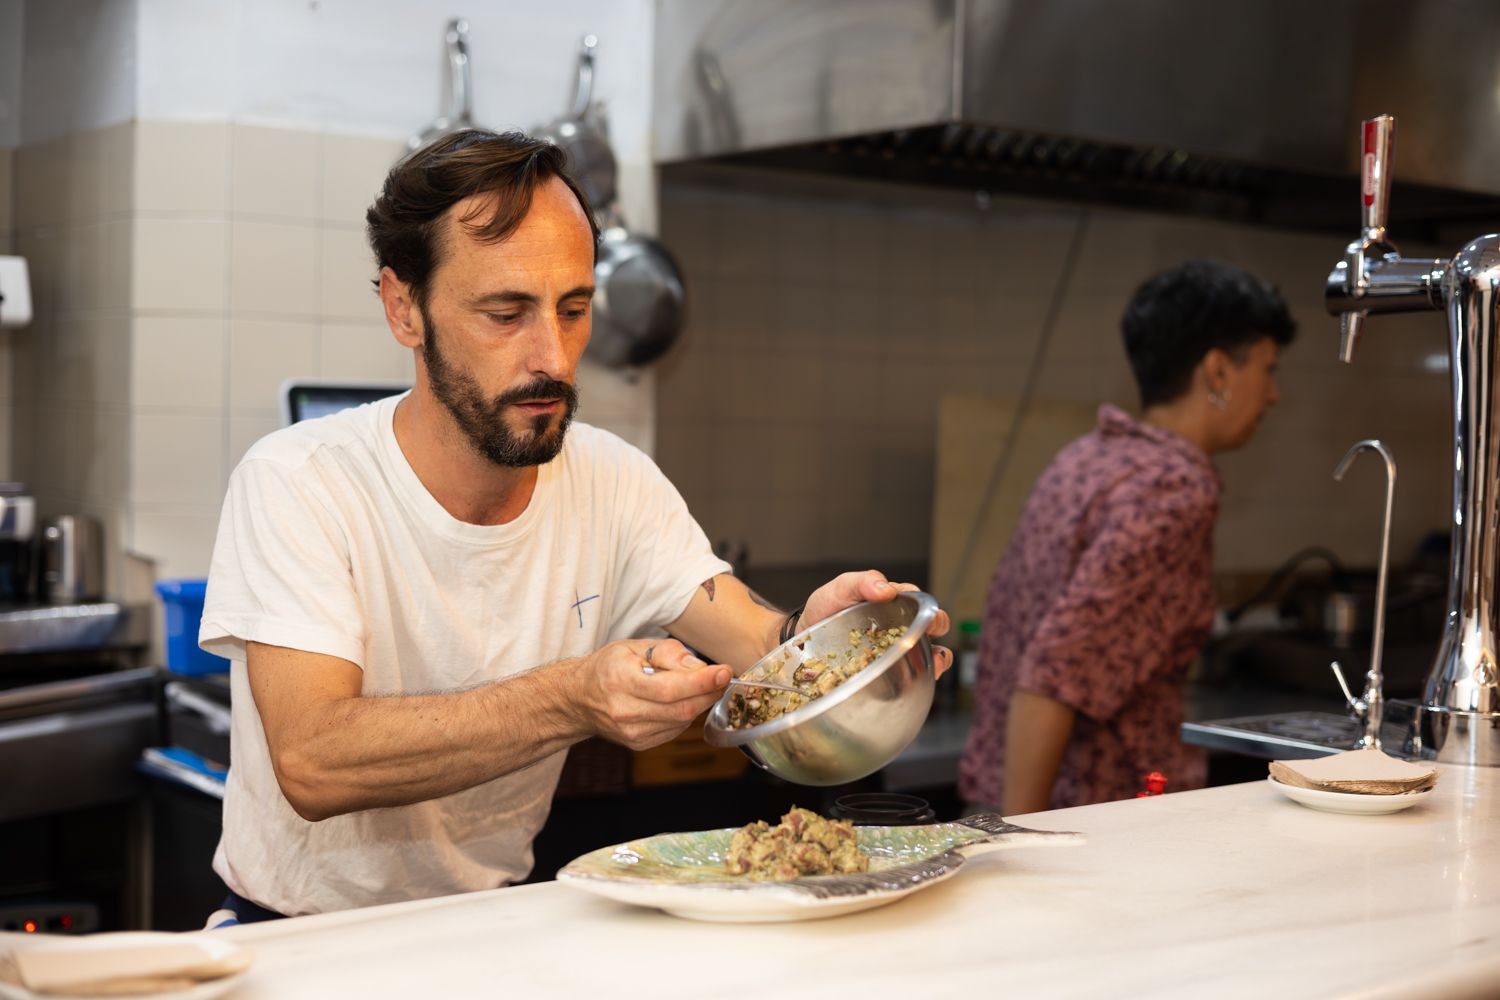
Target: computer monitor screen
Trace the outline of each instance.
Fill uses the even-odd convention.
[[[282,385],[282,421],[287,424],[320,417],[351,407],[389,397],[409,390],[412,383],[395,380],[341,381],[308,379],[290,379]]]

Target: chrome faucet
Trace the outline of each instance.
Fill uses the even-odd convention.
[[[1497,661],[1500,609],[1495,586],[1500,557],[1500,446],[1495,437],[1500,409],[1500,233],[1470,240],[1451,260],[1402,257],[1387,237],[1386,228],[1394,118],[1381,116],[1363,122],[1361,184],[1363,230],[1328,276],[1324,294],[1328,311],[1341,317],[1340,360],[1352,363],[1367,314],[1439,309],[1447,312],[1454,414],[1452,559],[1444,637],[1417,707],[1407,749],[1441,761],[1500,767],[1500,666]]]
[[[1333,475],[1340,482],[1357,455],[1365,449],[1375,451],[1383,458],[1386,472],[1386,492],[1381,545],[1378,566],[1370,665],[1366,677],[1366,686],[1361,697],[1357,699],[1352,695],[1337,660],[1331,664],[1334,675],[1340,685],[1352,714],[1364,724],[1364,734],[1356,744],[1357,748],[1382,749],[1381,735],[1384,707],[1382,663],[1390,545],[1396,473],[1394,458],[1388,447],[1378,439],[1365,439],[1352,446],[1337,465]]]

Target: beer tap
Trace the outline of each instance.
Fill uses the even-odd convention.
[[[1452,467],[1453,471],[1452,550],[1446,621],[1442,641],[1424,688],[1422,703],[1414,706],[1414,724],[1406,750],[1443,761],[1500,767],[1500,590],[1500,449],[1496,439],[1500,418],[1500,233],[1473,238],[1450,259],[1403,258],[1386,233],[1394,121],[1389,115],[1366,120],[1361,127],[1361,232],[1329,274],[1324,290],[1327,309],[1340,317],[1339,359],[1352,363],[1368,315],[1442,309],[1447,315],[1453,407]],[[1379,659],[1374,660],[1365,698],[1346,697],[1366,722],[1365,745],[1375,745],[1382,698],[1376,697]],[[1388,559],[1388,540],[1383,543],[1382,564]],[[1379,635],[1372,654],[1379,657]]]

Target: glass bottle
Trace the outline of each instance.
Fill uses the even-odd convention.
[[[959,707],[961,711],[969,711],[973,708],[978,677],[981,621],[970,619],[961,621],[958,653],[955,669],[958,681]]]

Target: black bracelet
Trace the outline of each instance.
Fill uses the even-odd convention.
[[[799,607],[790,613],[782,624],[779,634],[779,643],[784,644],[797,632],[796,625],[805,607],[805,605]]]

